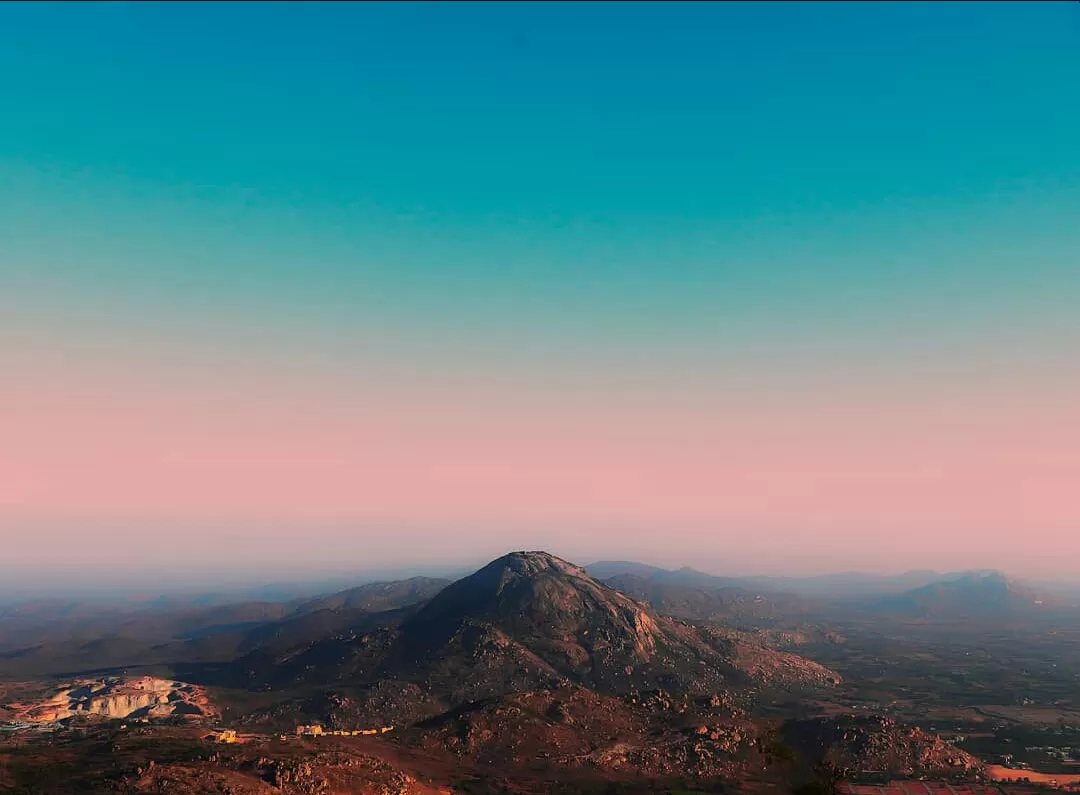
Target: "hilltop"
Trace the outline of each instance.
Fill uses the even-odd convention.
[[[432,598],[380,623],[378,613],[348,628],[330,621],[327,634],[303,633],[304,624],[337,614],[320,611],[290,620],[292,635],[304,640],[290,648],[278,641],[257,647],[227,666],[183,671],[187,677],[211,676],[214,683],[235,687],[286,690],[317,688],[327,695],[276,713],[281,720],[291,720],[298,710],[346,714],[364,722],[426,719],[476,701],[542,690],[578,688],[605,696],[627,697],[660,689],[690,696],[721,696],[725,701],[748,702],[764,687],[828,687],[840,677],[814,662],[766,647],[753,637],[717,627],[699,626],[669,617],[595,579],[582,568],[544,552],[514,552],[439,590]]]

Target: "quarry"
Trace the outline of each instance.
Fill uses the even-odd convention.
[[[33,725],[53,723],[79,717],[113,719],[163,718],[180,716],[203,717],[215,714],[204,689],[188,683],[145,676],[141,677],[113,677],[73,680],[55,686],[55,690],[39,699],[10,703],[7,708],[14,714],[15,722]]]

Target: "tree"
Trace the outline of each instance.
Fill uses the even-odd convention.
[[[844,777],[844,771],[824,760],[815,765],[812,780],[794,789],[794,795],[837,795],[838,785]]]

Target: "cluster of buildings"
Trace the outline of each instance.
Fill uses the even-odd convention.
[[[296,728],[296,736],[301,737],[336,736],[363,736],[384,734],[392,730],[394,726],[389,726],[371,729],[353,730],[324,730],[321,725],[314,724],[312,725],[301,725]]]
[[[296,737],[311,737],[334,736],[342,737],[380,735],[392,731],[394,726],[387,726],[378,728],[355,730],[328,730],[317,724],[310,725],[299,725],[296,729]],[[221,744],[234,744],[239,742],[237,731],[230,729],[224,729],[205,736],[205,740]],[[277,737],[281,741],[287,741],[288,735],[282,734]]]

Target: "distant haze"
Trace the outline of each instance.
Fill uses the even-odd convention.
[[[1080,551],[1080,197],[1078,4],[446,4],[3,4],[0,8],[0,74],[15,75],[0,132],[0,581],[31,586],[259,582],[469,568],[512,549],[543,549],[579,563],[618,557],[730,575],[993,568],[1028,577],[1076,577]]]

